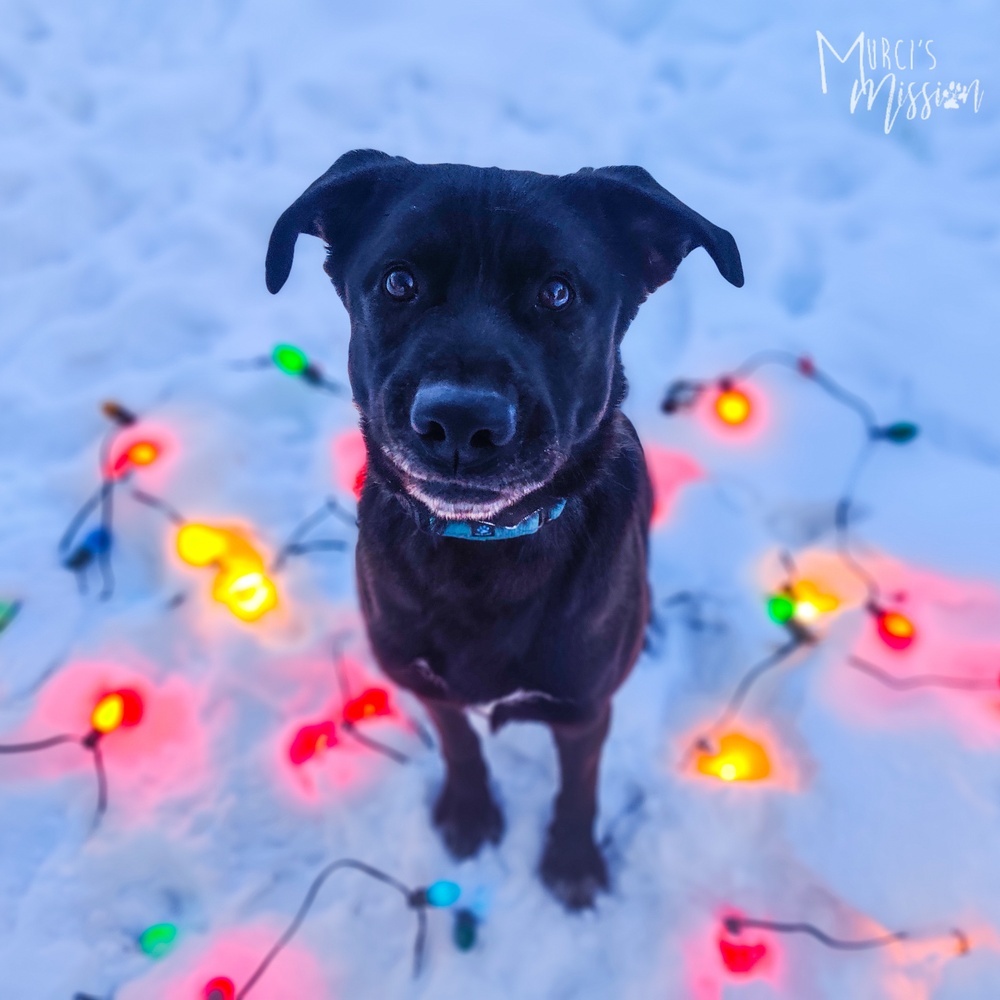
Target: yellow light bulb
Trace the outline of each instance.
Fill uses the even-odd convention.
[[[182,560],[192,566],[205,566],[218,561],[228,552],[230,545],[226,532],[200,524],[186,524],[179,530],[177,538],[177,551]]]
[[[728,425],[737,426],[746,422],[750,418],[752,408],[749,398],[741,391],[729,388],[720,392],[715,401],[715,411],[719,418]]]
[[[244,562],[219,573],[212,595],[227,607],[235,615],[245,621],[255,621],[277,605],[277,593],[273,583],[260,568],[247,566]]]
[[[94,730],[103,734],[109,733],[120,727],[124,718],[125,710],[124,698],[120,694],[114,693],[105,696],[96,704],[91,716],[91,724]]]

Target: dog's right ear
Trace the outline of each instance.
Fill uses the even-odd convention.
[[[291,271],[297,238],[300,233],[320,237],[333,247],[350,239],[351,220],[357,218],[360,209],[367,201],[380,177],[389,166],[410,165],[411,161],[371,149],[346,152],[290,206],[282,213],[272,231],[266,257],[265,276],[268,290],[274,295],[283,287]]]

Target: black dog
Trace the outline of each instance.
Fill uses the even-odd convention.
[[[562,779],[541,864],[542,879],[569,908],[585,907],[607,883],[606,865],[593,837],[599,757],[609,727],[611,698],[641,652],[650,612],[646,554],[652,497],[642,450],[633,426],[619,409],[628,389],[620,358],[621,339],[645,297],[669,280],[690,250],[704,246],[727,281],[742,286],[741,262],[734,240],[665,191],[641,167],[590,168],[565,176],[448,164],[420,165],[373,150],[346,153],[281,215],[271,235],[266,264],[267,288],[275,294],[288,278],[298,233],[321,237],[329,246],[325,268],[350,315],[349,375],[368,454],[368,471],[359,505],[358,590],[373,652],[390,679],[420,695],[439,732],[448,772],[433,817],[453,855],[463,859],[501,838],[505,821],[491,793],[479,742],[464,713],[465,706],[490,704],[493,730],[514,719],[547,722],[554,732]]]

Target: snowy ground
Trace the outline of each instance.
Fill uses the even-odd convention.
[[[972,1000],[997,997],[1000,978],[1000,703],[992,696],[927,692],[897,695],[844,668],[847,652],[863,649],[896,671],[995,674],[1000,666],[1000,345],[994,327],[1000,308],[1000,134],[995,96],[1000,9],[986,0],[941,4],[561,0],[480,5],[444,0],[390,7],[367,2],[3,3],[0,43],[0,413],[0,599],[23,598],[23,612],[0,638],[0,731],[8,741],[85,728],[94,689],[132,683],[147,693],[148,719],[105,741],[112,798],[104,826],[88,834],[95,789],[86,754],[72,746],[0,763],[0,995],[6,1000],[68,1000],[76,990],[116,1000],[194,1000],[211,975],[245,976],[291,916],[324,861],[353,854],[416,884],[452,877],[487,915],[477,948],[465,955],[451,944],[449,914],[433,913],[426,973],[410,979],[411,916],[387,890],[346,873],[328,886],[295,943],[252,993],[257,998],[498,998]],[[370,146],[415,159],[569,172],[581,166],[635,162],[739,240],[748,280],[741,291],[726,285],[700,250],[644,308],[625,342],[632,389],[627,408],[648,445],[691,456],[703,475],[681,488],[653,543],[656,595],[697,594],[661,614],[667,629],[620,694],[602,773],[604,827],[641,789],[643,809],[615,830],[614,891],[591,915],[567,917],[533,876],[555,777],[554,757],[542,728],[512,728],[487,745],[510,825],[502,848],[462,867],[450,863],[426,819],[441,764],[392,720],[371,730],[416,755],[407,768],[342,745],[303,777],[282,763],[292,732],[336,705],[328,640],[351,627],[355,670],[372,670],[356,614],[350,552],[297,559],[280,577],[283,612],[256,626],[241,625],[207,599],[208,576],[177,564],[163,518],[122,498],[116,514],[115,598],[82,597],[54,554],[59,534],[94,485],[106,398],[140,409],[171,445],[140,482],[193,517],[244,522],[271,552],[301,518],[351,479],[333,444],[353,426],[353,407],[270,371],[238,372],[228,365],[290,339],[343,377],[348,320],[323,274],[319,241],[302,240],[292,279],[276,299],[263,288],[263,249],[276,215],[345,149]],[[859,539],[888,588],[904,591],[922,643],[894,660],[870,644],[871,621],[850,607],[831,622],[820,645],[755,690],[744,716],[781,765],[771,784],[724,787],[680,772],[685,740],[715,715],[743,672],[783,638],[761,609],[778,548],[830,550],[829,516],[858,443],[856,424],[804,381],[770,370],[753,383],[767,401],[768,426],[756,437],[722,441],[691,418],[664,419],[656,409],[664,385],[677,375],[713,376],[769,346],[806,352],[889,419],[914,419],[924,431],[912,446],[879,452],[862,482]],[[933,41],[938,66],[899,73],[905,82],[981,81],[984,101],[884,129],[880,112],[848,111],[853,68],[828,63],[830,93],[820,93],[817,28],[843,52],[857,35]],[[959,961],[929,947],[840,955],[807,938],[768,938],[772,964],[761,976],[726,977],[715,943],[719,915],[731,907],[780,920],[810,920],[847,938],[882,928],[968,929],[975,949]],[[176,949],[157,962],[138,952],[135,936],[162,919],[181,928]]]

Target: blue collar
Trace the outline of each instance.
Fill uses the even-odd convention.
[[[424,526],[430,532],[439,536],[481,541],[489,541],[509,539],[534,534],[547,522],[556,520],[562,514],[567,502],[566,498],[559,498],[550,507],[542,507],[527,515],[514,525],[509,527],[482,521],[459,521],[442,519],[430,514]]]

